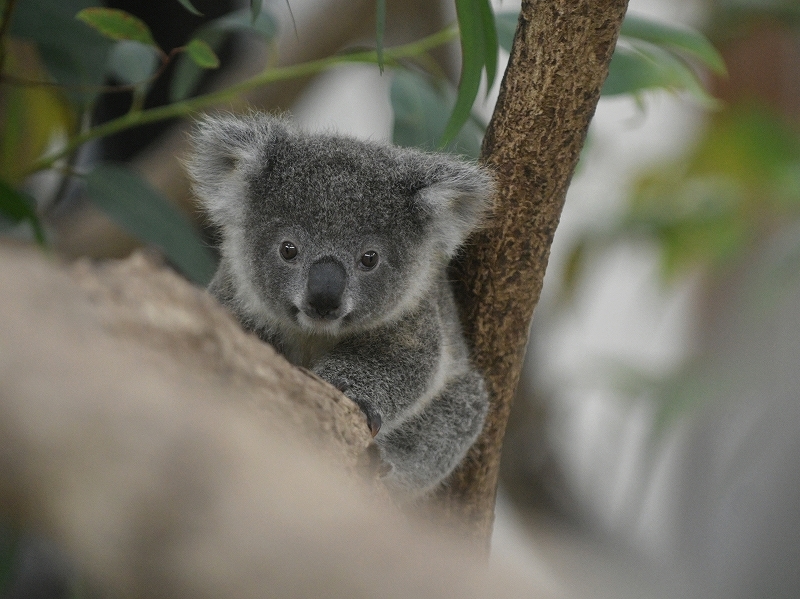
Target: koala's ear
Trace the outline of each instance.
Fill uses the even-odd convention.
[[[427,155],[429,161],[422,176],[423,186],[418,193],[418,201],[423,209],[433,218],[433,225],[438,232],[447,256],[452,257],[470,233],[478,227],[492,207],[495,191],[495,182],[491,173],[487,168],[474,163],[469,163],[441,155]]]
[[[245,198],[245,174],[258,166],[277,136],[281,134],[284,128],[279,118],[255,113],[247,116],[237,116],[230,114],[206,116],[197,123],[190,137],[192,148],[191,154],[186,163],[187,172],[192,180],[194,193],[215,223],[221,225],[235,223],[240,219]]]

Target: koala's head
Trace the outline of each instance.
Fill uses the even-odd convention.
[[[208,117],[199,123],[193,136],[194,152],[187,165],[196,193],[214,223],[222,228],[222,256],[230,273],[241,309],[254,320],[300,331],[335,334],[367,328],[393,320],[414,307],[442,276],[447,263],[488,209],[493,191],[492,178],[484,168],[445,156],[361,141],[344,136],[299,132],[283,119],[262,114],[254,114],[244,117],[224,116]]]

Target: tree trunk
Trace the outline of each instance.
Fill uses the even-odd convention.
[[[461,521],[478,540],[488,544],[492,529],[502,441],[524,354],[531,317],[540,294],[551,245],[567,191],[597,103],[627,6],[627,0],[524,0],[515,38],[495,110],[484,140],[481,159],[496,172],[499,191],[493,221],[469,241],[466,252],[454,267],[462,319],[476,366],[483,371],[491,396],[491,407],[483,433],[442,496],[445,512],[456,521]]]

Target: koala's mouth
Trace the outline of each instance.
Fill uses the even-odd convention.
[[[344,313],[340,310],[331,311],[322,313],[310,307],[300,308],[296,306],[292,306],[290,310],[293,317],[300,327],[305,330],[311,332],[331,334],[338,332],[342,326],[349,322],[352,318],[352,313]]]
[[[303,309],[292,305],[289,309],[292,318],[302,330],[312,333],[323,333],[328,335],[342,332],[342,328],[347,328],[348,325],[352,323],[355,315],[349,311],[343,314],[339,311],[336,313],[331,312],[323,315],[314,310]]]

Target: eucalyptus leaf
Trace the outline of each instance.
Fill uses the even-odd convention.
[[[177,0],[187,11],[196,16],[203,16],[201,12],[194,7],[190,0]]]
[[[13,36],[33,41],[48,72],[56,82],[69,87],[67,91],[73,101],[82,105],[90,104],[99,92],[91,88],[101,85],[104,79],[108,52],[114,43],[84,23],[75,20],[75,16],[80,10],[100,4],[92,0],[62,0],[55,2],[48,0],[27,0],[16,3],[10,31]]]
[[[130,40],[153,46],[158,47],[149,28],[143,21],[127,12],[120,9],[94,7],[81,10],[75,17],[109,38],[115,40]]]
[[[662,88],[667,90],[687,92],[698,102],[709,107],[717,107],[717,101],[706,91],[693,70],[688,64],[670,52],[656,45],[640,41],[626,45],[618,44],[609,67],[609,74],[601,91],[602,95],[636,94],[648,89]]]
[[[28,195],[15,189],[4,181],[0,180],[0,219],[11,224],[18,224],[22,222],[27,222],[31,227],[36,241],[41,245],[45,245],[46,241],[45,234],[35,208],[35,200]]]
[[[136,41],[124,40],[118,42],[113,46],[108,59],[108,72],[124,84],[137,84],[146,82],[155,72],[159,65],[159,57],[155,48]]]
[[[726,74],[726,69],[723,58],[705,36],[695,30],[662,23],[628,13],[623,22],[620,36],[627,38],[634,38],[693,57],[716,73],[722,75]]]
[[[271,41],[278,34],[278,28],[275,20],[268,11],[262,11],[254,23],[249,9],[241,9],[209,22],[195,31],[194,38],[206,42],[211,50],[217,53],[229,35],[234,32],[247,32],[257,35],[267,42]],[[200,67],[188,56],[181,54],[177,59],[174,73],[170,83],[170,100],[173,102],[185,99],[195,90],[205,70]]]
[[[484,62],[487,80],[487,95],[494,84],[497,71],[498,49],[498,38],[493,9],[489,0],[474,0],[477,2],[482,26]]]
[[[486,59],[482,18],[479,3],[484,0],[456,0],[456,7],[461,39],[462,59],[461,74],[456,101],[439,143],[440,148],[446,146],[456,135],[469,118],[480,87],[481,76]]]
[[[125,168],[111,165],[101,165],[96,167],[85,177],[87,194],[90,199],[120,225],[139,239],[159,247],[173,264],[195,282],[204,285],[210,281],[215,269],[215,260],[210,250],[206,247],[189,221],[169,201],[133,172]]]
[[[170,88],[169,93],[170,101],[175,102],[180,101],[188,97],[197,87],[203,75],[206,70],[197,65],[191,58],[183,54],[178,56],[173,74],[170,80]],[[202,40],[216,53],[222,45],[227,35],[225,32],[214,30],[207,30],[202,33]]]
[[[220,61],[211,47],[203,40],[196,38],[190,41],[186,47],[186,52],[195,64],[204,69],[214,69],[219,67]]]
[[[428,150],[437,149],[440,138],[455,100],[456,92],[446,81],[436,81],[426,76],[410,71],[399,69],[394,73],[390,90],[390,98],[394,114],[393,142],[398,145],[408,147],[417,147]],[[469,119],[465,125],[443,150],[473,158],[478,158],[485,127],[473,117]]]

